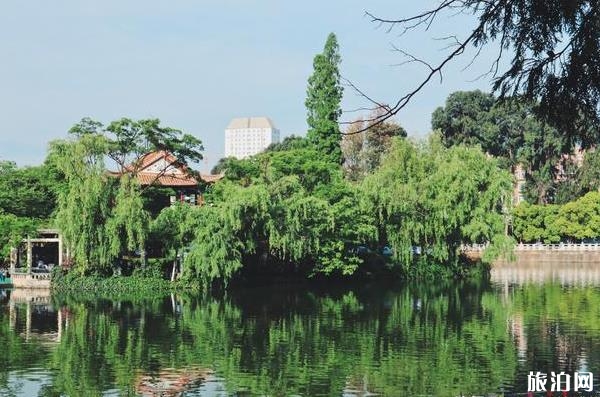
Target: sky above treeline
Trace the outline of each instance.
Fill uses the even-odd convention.
[[[198,168],[207,172],[224,153],[224,128],[233,117],[269,116],[284,135],[304,135],[306,130],[306,80],[311,73],[314,54],[321,51],[328,33],[335,32],[340,45],[342,75],[370,96],[384,103],[392,103],[417,85],[427,72],[425,66],[416,64],[398,65],[406,59],[393,49],[394,45],[432,62],[442,58],[447,43],[434,39],[450,35],[464,36],[475,18],[467,15],[440,18],[429,31],[419,30],[400,36],[398,28],[389,32],[370,21],[365,11],[388,18],[407,17],[434,5],[436,1],[382,0],[289,1],[273,0],[181,0],[177,1],[119,0],[90,1],[72,0],[3,1],[0,7],[0,124],[0,160],[11,160],[22,166],[43,163],[49,141],[67,137],[68,129],[85,116],[107,123],[120,117],[161,119],[163,124],[192,134],[203,140],[205,160]],[[429,133],[431,113],[444,102],[448,94],[457,90],[490,89],[490,77],[475,79],[489,68],[494,52],[483,52],[473,65],[464,70],[475,51],[470,51],[446,69],[442,81],[435,79],[395,118],[414,137]],[[370,105],[348,86],[344,93],[343,109],[348,111]],[[362,113],[348,112],[343,115],[344,120],[354,119]]]

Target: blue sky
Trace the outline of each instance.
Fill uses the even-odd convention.
[[[20,165],[40,164],[43,160],[49,140],[65,137],[72,124],[87,116],[106,122],[122,117],[138,118],[157,117],[166,125],[194,134],[204,142],[206,159],[200,168],[205,172],[223,155],[224,127],[234,117],[267,115],[272,118],[284,136],[292,133],[303,135],[306,129],[304,101],[314,55],[321,51],[328,32],[337,33],[342,55],[341,73],[374,98],[390,103],[415,86],[426,71],[419,65],[393,66],[403,61],[401,55],[392,51],[392,44],[430,60],[440,59],[442,43],[431,38],[464,33],[473,17],[461,16],[440,19],[428,33],[421,30],[399,37],[395,30],[388,34],[364,16],[365,10],[391,18],[411,15],[436,2],[431,1],[331,0],[294,2],[279,0],[177,0],[170,1],[134,0],[105,0],[101,1],[57,0],[8,1],[0,5],[0,155],[0,160],[14,160]],[[489,79],[472,80],[488,68],[493,54],[484,52],[469,70],[461,71],[469,61],[468,54],[445,70],[443,82],[434,81],[396,118],[414,137],[429,133],[431,112],[454,90],[489,89]],[[354,91],[346,88],[343,109],[353,109],[367,104]],[[352,119],[357,114],[344,114],[344,119]]]

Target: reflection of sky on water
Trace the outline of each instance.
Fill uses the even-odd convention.
[[[0,396],[4,397],[13,396],[36,396],[43,395],[44,388],[52,385],[53,376],[52,372],[41,369],[32,368],[27,370],[13,371],[9,373],[8,378],[7,387],[0,390]],[[173,395],[173,396],[190,397],[194,396],[209,397],[229,397],[225,387],[224,380],[214,376],[210,376],[200,384],[182,393]],[[117,389],[108,389],[101,394],[106,397],[117,397],[122,396],[122,392]],[[139,394],[140,397],[151,397],[158,396],[163,394],[157,393],[158,394]],[[164,394],[166,396],[170,396],[173,394]],[[355,395],[348,395],[348,397],[352,397]]]
[[[184,393],[184,396],[215,397],[229,397],[225,387],[224,380],[213,376],[209,376],[203,383],[196,387]]]
[[[9,373],[6,390],[0,389],[0,396],[38,396],[44,387],[52,385],[52,373],[43,369],[31,368],[31,369],[19,371],[13,371]]]

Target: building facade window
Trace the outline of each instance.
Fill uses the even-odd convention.
[[[225,131],[225,157],[245,158],[256,154],[266,149],[270,144],[279,142],[280,132],[269,118],[265,117],[252,117],[250,118],[236,118],[231,121]]]

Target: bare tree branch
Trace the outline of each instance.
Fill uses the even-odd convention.
[[[417,62],[426,66],[429,70],[427,76],[412,90],[403,96],[391,107],[374,100],[348,80],[346,80],[348,85],[354,89],[357,93],[368,101],[387,110],[379,116],[364,119],[365,127],[356,131],[340,133],[344,135],[357,134],[382,123],[394,116],[410,102],[412,98],[426,86],[436,74],[442,75],[442,69],[451,61],[459,55],[463,53],[470,44],[484,36],[486,24],[488,19],[495,16],[499,11],[509,0],[500,0],[488,11],[485,17],[481,18],[478,24],[471,32],[468,37],[461,41],[457,39],[457,43],[452,47],[456,47],[440,62],[435,67],[403,51],[399,50],[413,62]],[[392,20],[388,20],[376,17],[370,13],[366,13],[373,22],[395,25],[404,25],[411,22],[410,29],[422,25],[428,25],[430,20],[438,13],[443,10],[458,5],[466,6],[465,2],[457,0],[444,0],[439,6],[432,10],[426,11],[418,15],[404,19]],[[356,122],[343,122],[340,124],[352,124]]]

